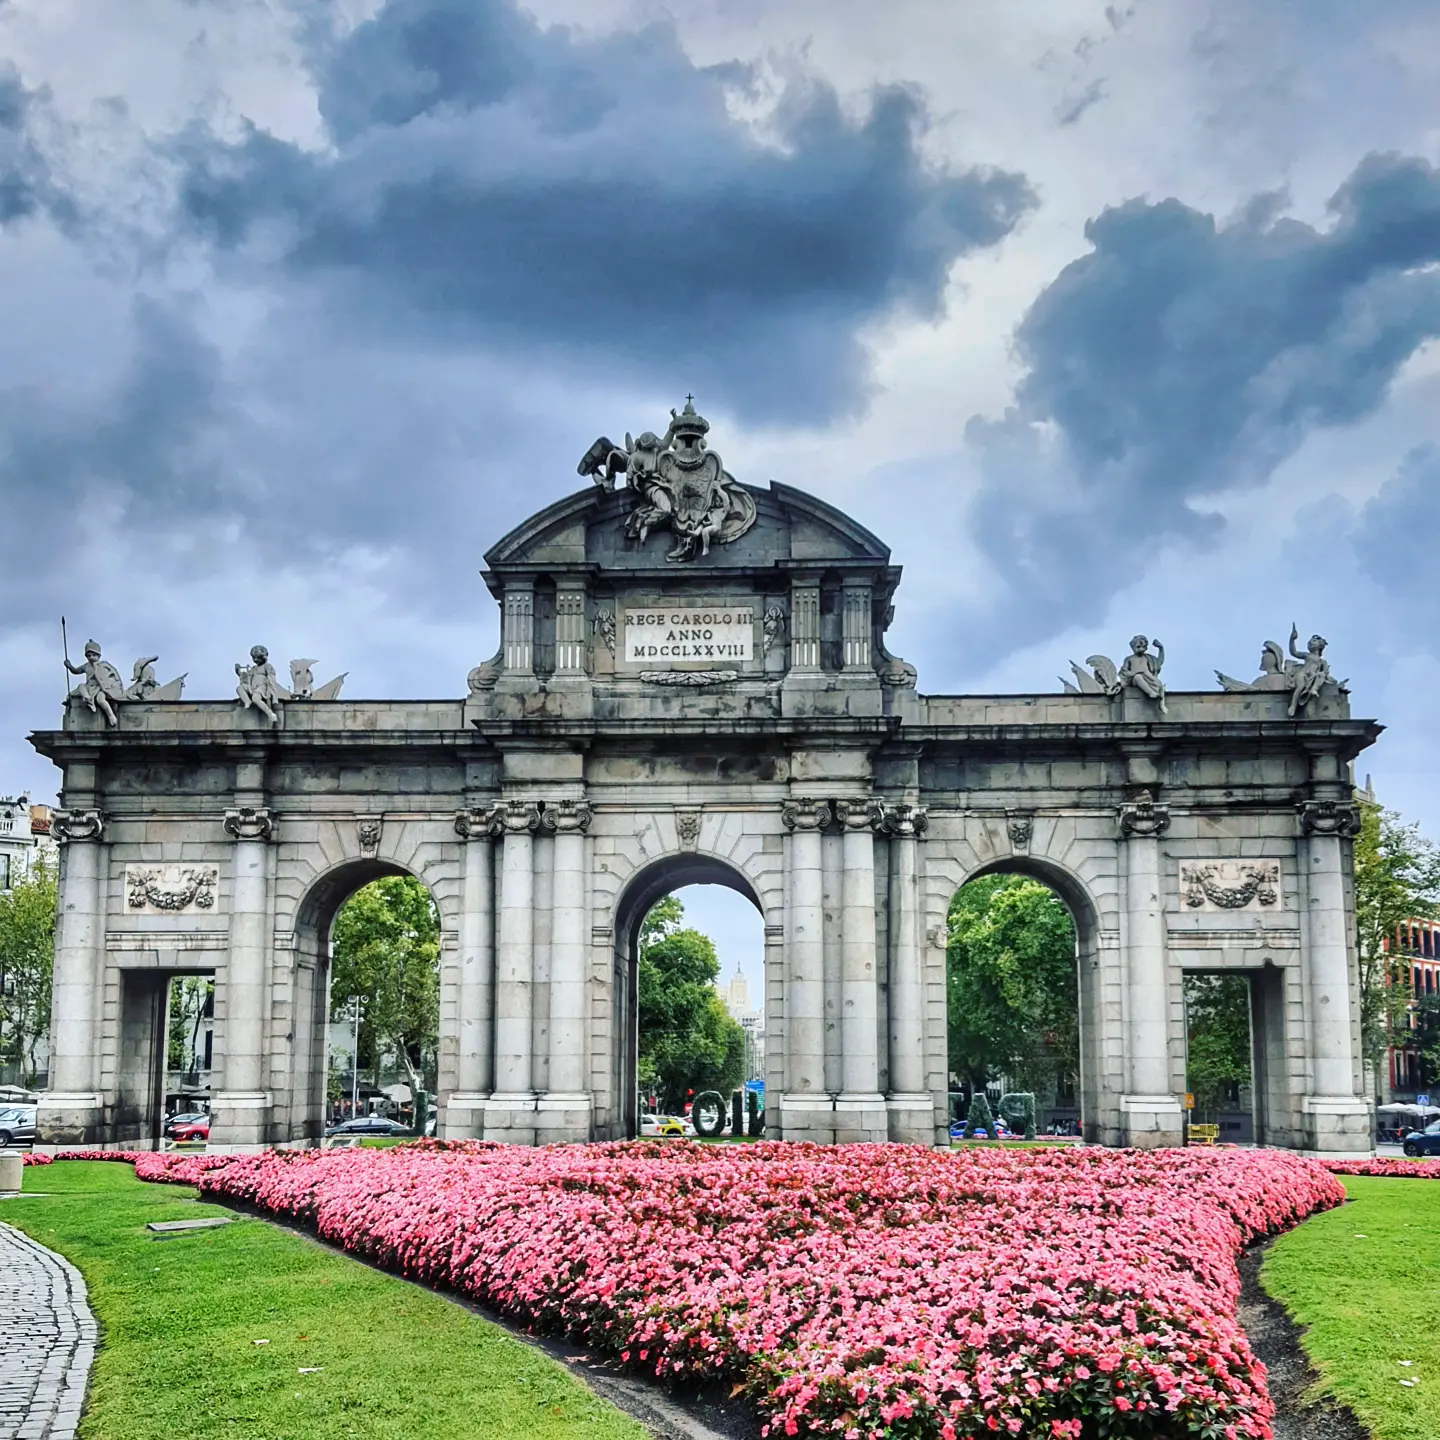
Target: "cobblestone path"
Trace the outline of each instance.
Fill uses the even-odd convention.
[[[86,1299],[86,1288],[80,1273],[68,1262],[4,1223],[0,1223],[0,1440],[72,1440],[78,1422],[97,1339],[97,1327]]]

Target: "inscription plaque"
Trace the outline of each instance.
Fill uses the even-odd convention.
[[[755,607],[750,604],[712,604],[702,602],[660,607],[626,607],[623,612],[623,655],[625,663],[655,668],[690,663],[712,666],[750,661],[753,657]]]

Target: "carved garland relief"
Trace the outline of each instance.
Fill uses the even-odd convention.
[[[1182,862],[1179,869],[1180,891],[1183,905],[1188,909],[1205,911],[1276,910],[1280,902],[1280,862],[1276,860]]]
[[[126,908],[137,914],[178,914],[206,912],[215,909],[219,867],[212,865],[126,865],[125,870]]]

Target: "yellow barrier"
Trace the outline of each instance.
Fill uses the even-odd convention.
[[[1188,1135],[1188,1143],[1194,1144],[1213,1145],[1218,1142],[1219,1124],[1191,1124],[1187,1127]]]

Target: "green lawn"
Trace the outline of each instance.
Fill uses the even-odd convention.
[[[1262,1283],[1307,1330],[1303,1345],[1329,1389],[1347,1403],[1378,1440],[1433,1440],[1440,1435],[1440,1274],[1440,1180],[1341,1177],[1352,1203],[1313,1218],[1276,1240],[1262,1268]],[[1410,1388],[1399,1383],[1406,1379],[1419,1382]]]
[[[64,1162],[24,1170],[25,1191],[45,1193],[0,1204],[0,1217],[71,1260],[84,1274],[102,1334],[80,1440],[205,1440],[220,1436],[260,1440],[413,1440],[503,1436],[541,1439],[642,1440],[642,1427],[593,1395],[558,1363],[441,1296],[378,1272],[260,1220],[244,1218],[222,1228],[157,1240],[143,1228],[147,1222],[228,1214],[222,1207],[194,1203],[188,1188],[140,1183],[122,1163]]]

